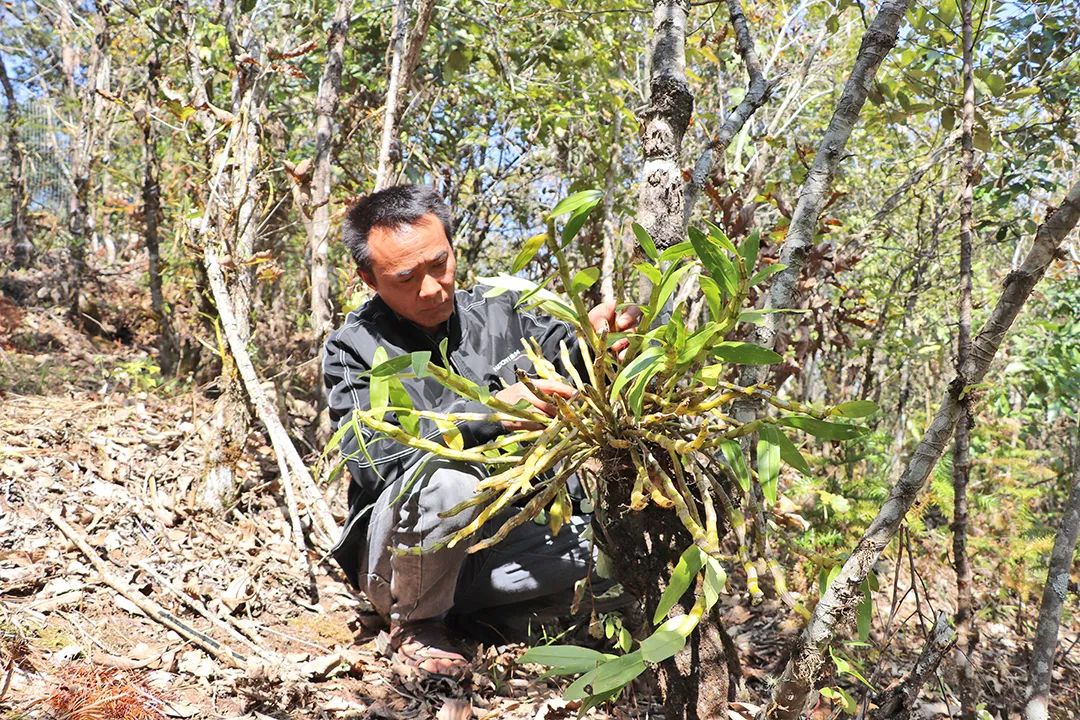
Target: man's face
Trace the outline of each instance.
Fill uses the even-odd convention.
[[[371,269],[359,271],[362,278],[383,300],[397,314],[428,330],[435,330],[448,320],[453,313],[456,261],[442,224],[434,214],[427,214],[414,224],[394,229],[375,227],[368,234],[368,245]]]

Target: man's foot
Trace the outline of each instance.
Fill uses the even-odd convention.
[[[429,620],[392,626],[390,635],[393,661],[428,673],[465,681],[471,676],[471,669],[468,659],[461,653],[448,635],[445,623],[440,620]]]

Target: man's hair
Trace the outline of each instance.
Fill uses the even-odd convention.
[[[373,228],[396,229],[412,225],[428,214],[436,215],[443,227],[449,243],[452,239],[452,221],[449,209],[438,192],[430,186],[408,185],[398,185],[371,194],[358,201],[348,212],[343,231],[343,239],[358,267],[366,272],[371,270],[371,257],[367,241],[370,233]]]

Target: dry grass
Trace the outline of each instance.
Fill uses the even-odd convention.
[[[58,720],[161,720],[164,716],[158,707],[159,701],[151,694],[142,678],[133,672],[82,664],[70,664],[58,673],[57,687],[45,700],[45,704],[52,710]]]

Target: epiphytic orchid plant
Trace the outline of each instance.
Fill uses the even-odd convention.
[[[778,263],[759,265],[759,236],[754,232],[737,246],[715,225],[690,230],[688,240],[659,252],[645,230],[633,226],[645,258],[632,269],[651,286],[638,329],[628,333],[596,332],[581,296],[600,278],[598,267],[571,272],[564,252],[602,196],[595,190],[567,196],[549,215],[548,222],[567,217],[559,237],[547,232],[528,239],[511,267],[517,274],[544,248],[553,257],[565,296],[547,288],[553,277],[538,284],[510,275],[481,279],[492,294],[519,291],[519,302],[567,321],[576,330],[576,350],[583,360],[584,375],[575,370],[570,347],[561,347],[562,364],[571,377],[563,378],[534,342],[523,345],[539,378],[571,382],[579,392],[571,399],[543,394],[527,375],[518,379],[557,408],[550,418],[524,403],[509,405],[424,351],[382,360],[370,371],[371,407],[358,410],[330,444],[333,448],[349,428],[361,439],[364,427],[431,455],[485,465],[491,474],[477,486],[476,496],[448,513],[480,508],[473,520],[447,543],[471,542],[470,552],[493,546],[520,524],[543,517],[556,534],[573,511],[567,481],[577,474],[601,527],[614,508],[603,507],[604,470],[613,454],[634,465],[628,506],[617,511],[639,512],[652,505],[675,514],[693,542],[679,560],[652,617],[658,629],[620,657],[570,645],[532,648],[521,659],[550,666],[554,674],[584,673],[567,691],[567,698],[585,698],[587,708],[611,697],[649,665],[673,656],[727,586],[727,568],[739,569],[752,603],[762,599],[758,568],[767,568],[778,595],[797,613],[808,615],[800,600],[787,590],[782,567],[765,552],[770,513],[777,512],[781,461],[807,476],[811,467],[788,433],[795,430],[829,440],[847,440],[862,434],[864,428],[843,420],[868,416],[878,409],[872,402],[857,400],[830,407],[809,406],[786,400],[768,386],[741,387],[732,381],[739,365],[775,364],[783,358],[771,349],[728,338],[744,323],[761,323],[764,311],[746,308],[750,289],[783,268]],[[491,412],[457,415],[414,409],[402,380],[430,376],[463,397],[484,403]],[[542,429],[516,430],[482,445],[465,449],[457,422],[481,419],[527,421]],[[680,282],[696,269],[708,320],[689,330],[681,307],[668,309]],[[471,538],[487,522],[512,505],[521,508],[492,535],[474,543]],[[751,398],[770,411],[745,423],[736,419],[733,405]],[[688,613],[667,617],[693,583],[697,600]],[[441,432],[441,441],[419,436],[419,419],[431,419]],[[625,338],[630,344],[616,356],[611,346]]]

